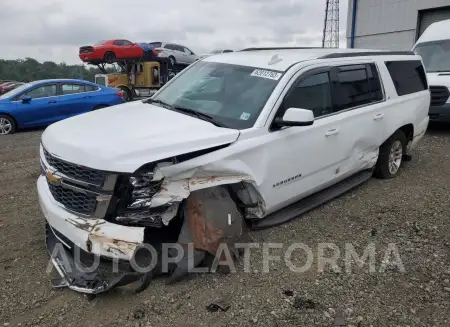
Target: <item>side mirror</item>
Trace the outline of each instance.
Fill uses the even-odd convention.
[[[22,103],[29,103],[32,99],[32,97],[27,95],[24,95],[21,99]]]
[[[290,126],[311,126],[314,122],[314,113],[310,110],[306,109],[294,108],[288,108],[282,118],[276,118],[274,122],[277,126],[281,127]]]

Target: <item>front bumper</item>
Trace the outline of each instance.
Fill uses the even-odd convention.
[[[447,103],[441,106],[431,106],[429,110],[429,113],[430,121],[435,121],[450,122],[450,103]]]
[[[61,277],[53,286],[58,287],[68,287],[74,290],[85,293],[96,294],[107,290],[114,286],[123,285],[134,281],[142,277],[144,273],[138,273],[133,270],[130,264],[130,260],[136,260],[136,252],[142,246],[144,238],[144,228],[124,226],[110,223],[102,219],[96,219],[80,217],[67,211],[52,198],[45,176],[40,176],[37,182],[38,195],[41,209],[46,219],[46,244],[53,264]]]

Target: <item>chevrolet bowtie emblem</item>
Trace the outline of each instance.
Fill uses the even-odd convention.
[[[61,178],[55,175],[50,171],[48,171],[47,170],[46,175],[48,182],[54,185],[59,185],[61,180]]]

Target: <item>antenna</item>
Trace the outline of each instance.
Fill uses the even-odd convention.
[[[322,45],[323,48],[339,48],[339,0],[326,0],[326,6],[325,13],[323,34]]]

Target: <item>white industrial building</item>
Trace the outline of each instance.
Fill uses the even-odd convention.
[[[410,50],[421,33],[433,22],[446,19],[450,19],[450,0],[348,0],[347,39],[347,48],[354,48],[378,49],[395,50]]]

